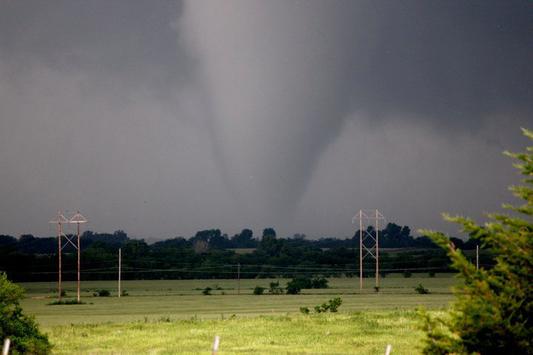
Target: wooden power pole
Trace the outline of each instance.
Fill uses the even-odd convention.
[[[58,247],[58,300],[61,301],[62,297],[62,248],[63,250],[62,241],[62,237],[64,236],[63,231],[63,224],[70,222],[58,209],[57,215],[54,219],[48,222],[57,225]]]
[[[87,219],[78,211],[70,218],[69,223],[77,225],[77,247],[76,245],[77,253],[77,302],[80,303],[80,283],[81,277],[80,279],[81,273],[81,256],[80,233],[80,224],[87,223]]]
[[[118,261],[118,296],[120,299],[121,295],[121,259],[121,248],[119,248]]]

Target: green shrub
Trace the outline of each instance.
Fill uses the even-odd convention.
[[[302,289],[312,289],[310,288],[319,289],[328,288],[328,281],[325,277],[321,276],[316,276],[312,278],[303,276],[299,276],[292,279],[287,285],[286,289],[288,294],[299,294]]]
[[[129,296],[129,294],[126,290],[122,290],[121,292],[121,296]]]
[[[328,285],[328,281],[325,277],[321,276],[315,276],[311,281],[311,288],[316,289],[324,289],[329,287]]]
[[[412,273],[408,271],[404,271],[403,274],[404,278],[410,278],[412,275]]]
[[[272,294],[283,294],[283,290],[279,285],[279,281],[275,281],[277,282],[271,282],[269,286],[269,293]]]
[[[109,290],[105,289],[102,289],[97,291],[97,295],[100,297],[109,297],[111,295]]]
[[[203,295],[211,295],[212,288],[208,286],[209,287],[205,287],[202,292]]]
[[[425,288],[422,284],[418,284],[414,289],[418,294],[429,294],[429,290]]]
[[[286,293],[288,294],[295,295],[300,293],[301,291],[301,287],[296,283],[294,283],[291,281],[287,284],[286,289]]]
[[[300,307],[300,312],[303,314],[309,314],[310,312],[309,308],[307,307]]]
[[[342,299],[339,297],[337,297],[330,300],[329,301],[329,308],[330,312],[337,312],[338,308],[342,303]]]
[[[297,276],[287,283],[286,290],[287,290],[287,294],[298,294],[300,293],[302,289],[307,289],[312,288],[312,282],[310,278],[309,277]]]
[[[337,312],[339,307],[342,303],[342,299],[340,297],[336,297],[336,298],[331,299],[326,303],[321,304],[323,305],[318,305],[314,307],[314,309],[316,313],[332,312]]]
[[[436,274],[434,271],[430,271],[428,274],[428,275],[430,278],[434,278]]]
[[[0,273],[0,341],[6,338],[10,338],[12,343],[11,348],[12,353],[46,354],[50,353],[51,346],[46,335],[42,334],[38,329],[37,325],[33,318],[24,314],[23,313],[19,303],[23,296],[23,289],[9,281],[5,273]]]
[[[51,302],[46,305],[72,305],[85,304],[85,302],[79,301],[78,303],[77,299],[68,299],[64,300],[60,300]]]
[[[461,225],[462,231],[479,242],[484,249],[488,249],[494,256],[495,263],[490,269],[478,268],[467,259],[460,249],[456,249],[450,239],[442,233],[431,231],[421,231],[445,250],[452,261],[452,267],[457,270],[464,281],[456,292],[456,300],[446,318],[433,318],[424,312],[425,324],[424,329],[427,335],[425,347],[423,351],[427,354],[446,354],[450,353],[467,354],[533,354],[533,288],[531,284],[531,275],[533,275],[533,221],[533,147],[529,145],[523,153],[505,153],[519,161],[515,165],[525,177],[522,185],[509,188],[515,196],[525,201],[522,205],[503,205],[511,214],[489,214],[490,222],[479,225],[469,218],[444,216],[447,220]],[[524,134],[533,142],[533,131],[523,129]]]
[[[264,292],[265,288],[260,286],[256,286],[253,291],[253,294],[256,295],[262,295]]]

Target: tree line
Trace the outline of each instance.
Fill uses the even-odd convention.
[[[359,230],[351,238],[341,239],[327,237],[314,240],[307,239],[304,235],[280,238],[273,228],[265,228],[259,238],[254,237],[253,231],[247,228],[230,237],[219,229],[200,230],[191,238],[177,237],[148,244],[144,239],[131,239],[124,230],[107,233],[84,232],[80,239],[81,245],[82,274],[84,279],[116,279],[117,253],[121,247],[123,258],[123,279],[183,279],[206,278],[234,278],[237,272],[244,278],[271,277],[292,277],[300,275],[349,276],[358,275],[359,261]],[[410,272],[425,271],[440,272],[449,270],[449,262],[444,252],[427,237],[412,237],[410,227],[390,223],[378,233],[381,249],[380,261],[383,277],[389,272]],[[0,234],[0,269],[6,272],[11,279],[18,281],[36,281],[55,280],[57,276],[57,237],[38,238],[31,235],[23,235],[17,238]],[[74,279],[76,266],[76,250],[68,242],[63,250],[63,268],[66,279]],[[456,238],[451,238],[452,242],[467,253],[471,249],[475,249],[475,244],[470,240],[465,242]],[[373,260],[366,258],[364,270],[373,269]],[[375,237],[375,230],[369,226],[366,232]],[[483,255],[483,262],[490,262],[489,258]],[[364,243],[370,243],[368,237]]]

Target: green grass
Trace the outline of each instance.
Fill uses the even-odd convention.
[[[268,288],[271,279],[241,280],[239,295],[236,280],[183,280],[123,281],[123,287],[130,295],[126,297],[116,298],[116,281],[82,282],[82,300],[86,304],[47,306],[57,295],[54,291],[55,283],[21,283],[28,293],[22,304],[26,313],[34,315],[44,331],[48,333],[57,353],[208,353],[215,334],[222,337],[220,354],[239,353],[382,353],[388,342],[394,346],[394,354],[413,354],[415,345],[420,344],[422,334],[418,329],[414,308],[421,306],[435,310],[446,308],[453,297],[449,288],[457,281],[448,275],[438,275],[434,278],[415,276],[409,278],[393,275],[383,279],[380,292],[374,293],[372,279],[365,280],[365,289],[359,292],[358,279],[344,278],[330,279],[330,289],[304,290],[302,295],[252,295],[253,288],[258,285]],[[337,296],[344,300],[338,314],[303,315],[298,311],[301,306],[312,308]],[[92,297],[93,291],[106,288],[112,292],[112,297]],[[75,297],[75,282],[65,283],[68,297]],[[414,288],[420,283],[432,293],[426,295],[417,294]],[[213,287],[213,295],[205,296],[201,292],[206,286]],[[281,280],[281,286],[288,280]]]
[[[266,316],[212,320],[190,320],[147,322],[137,322],[121,324],[87,325],[63,326],[49,328],[48,332],[55,345],[54,353],[61,354],[83,353],[90,354],[146,353],[155,354],[173,354],[200,353],[209,354],[215,335],[220,335],[220,354],[269,354],[292,353],[333,354],[383,354],[388,343],[393,345],[393,354],[419,354],[423,335],[419,328],[419,321],[414,311],[375,311],[368,312],[310,315]]]
[[[330,289],[304,290],[301,295],[267,295],[258,296],[251,294],[256,284],[268,288],[271,279],[241,280],[241,294],[237,296],[237,282],[233,280],[183,280],[127,281],[123,282],[123,289],[128,290],[129,296],[116,298],[116,282],[107,281],[91,282],[82,282],[82,305],[54,306],[47,305],[58,295],[52,292],[56,285],[52,283],[20,283],[27,291],[27,297],[21,302],[25,311],[36,316],[39,323],[46,326],[51,325],[81,323],[126,322],[143,320],[147,318],[151,320],[167,317],[175,319],[188,319],[195,316],[205,319],[219,318],[221,314],[247,316],[280,314],[298,312],[300,306],[312,307],[338,295],[343,299],[342,311],[413,309],[421,305],[431,309],[445,307],[452,298],[450,288],[456,280],[450,277],[423,278],[414,276],[410,278],[396,277],[389,277],[382,279],[382,287],[379,293],[375,293],[372,287],[372,280],[365,280],[365,290],[359,292],[357,279],[346,278],[330,280]],[[99,289],[109,289],[114,297],[93,297],[93,292]],[[432,293],[428,295],[419,295],[413,290],[420,282]],[[65,283],[68,296],[75,297],[75,282]],[[206,286],[223,288],[220,290],[213,290],[210,296],[202,296],[202,291]],[[281,280],[280,284],[284,286],[287,280]]]

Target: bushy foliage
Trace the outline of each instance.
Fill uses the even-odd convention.
[[[429,294],[429,290],[423,286],[423,285],[419,283],[414,289],[418,294]]]
[[[33,318],[23,314],[22,309],[19,304],[20,300],[23,296],[23,289],[9,281],[4,273],[0,273],[0,341],[6,338],[10,338],[12,342],[11,350],[13,354],[23,353],[40,354],[46,354],[50,352],[51,346],[46,335],[42,334],[38,329],[37,325]]]
[[[312,278],[303,276],[299,276],[292,279],[287,285],[286,289],[288,294],[299,294],[302,289],[313,289],[311,288],[317,289],[328,288],[328,281],[325,277],[321,276],[316,276]]]
[[[279,286],[279,281],[275,281],[277,282],[271,282],[269,286],[269,293],[272,294],[283,294],[283,288]]]
[[[513,194],[526,202],[517,206],[507,204],[503,207],[509,210],[510,214],[489,214],[491,221],[480,226],[469,218],[444,216],[446,219],[461,225],[462,230],[477,240],[481,247],[488,249],[495,255],[495,264],[491,269],[476,268],[452,242],[443,233],[428,231],[423,232],[448,251],[447,252],[464,283],[455,294],[457,298],[448,317],[442,318],[433,318],[425,314],[425,329],[427,336],[424,352],[428,354],[462,353],[501,354],[533,354],[533,289],[532,285],[533,265],[533,225],[531,217],[533,213],[533,147],[529,146],[524,153],[505,153],[519,161],[514,165],[524,176],[523,185],[510,187]],[[525,135],[533,141],[533,131],[523,130]]]
[[[316,276],[312,278],[311,283],[311,288],[316,289],[324,289],[329,287],[328,285],[328,281],[325,277],[321,276]]]
[[[301,292],[301,288],[298,284],[293,282],[294,281],[289,281],[286,287],[286,293],[291,295],[295,295],[300,293]]]
[[[310,312],[309,308],[307,307],[300,307],[300,312],[303,314],[309,314]]]
[[[315,312],[317,313],[332,312],[337,312],[338,310],[338,306],[339,308],[342,303],[342,299],[340,297],[336,297],[336,298],[331,299],[326,303],[321,304],[323,305],[318,305],[314,307]]]
[[[291,281],[288,282],[286,287],[287,293],[288,294],[298,294],[300,293],[302,289],[311,288],[311,282],[310,278],[306,277],[302,277],[301,276],[293,278]]]
[[[99,297],[109,297],[111,294],[109,290],[105,289],[100,289],[102,290],[98,290],[95,294],[92,294]]]
[[[211,295],[212,288],[208,286],[204,288],[202,292],[203,295]]]
[[[64,300],[59,300],[48,303],[48,305],[74,305],[85,304],[85,302],[79,301],[78,303],[77,299],[62,299]]]
[[[260,286],[256,286],[253,291],[253,294],[256,295],[262,295],[264,292],[265,288]]]

